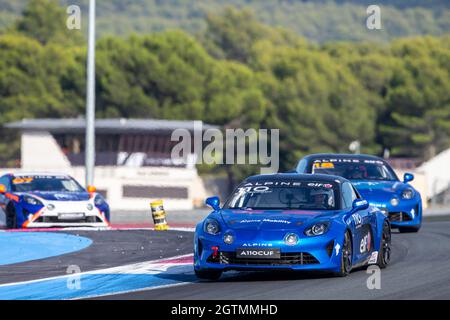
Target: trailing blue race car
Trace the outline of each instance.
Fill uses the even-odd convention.
[[[6,216],[6,225],[8,229],[21,228],[81,226],[96,227],[109,227],[109,217],[110,213],[109,206],[101,195],[95,192],[95,188],[89,187],[89,192],[70,176],[48,173],[26,173],[22,174],[6,174],[0,178],[0,212]]]
[[[214,209],[205,220],[197,225],[194,240],[194,269],[197,276],[204,279],[218,279],[225,270],[265,270],[269,269],[314,270],[330,271],[340,276],[346,276],[354,267],[375,264],[383,268],[389,263],[391,254],[391,232],[389,219],[377,208],[371,206],[362,198],[349,181],[341,177],[326,175],[287,174],[263,175],[249,177],[239,185],[221,208],[218,196],[209,198],[205,202]]]
[[[379,208],[389,217],[391,224],[393,228],[398,228],[400,232],[416,232],[420,229],[422,221],[422,202],[420,193],[416,190],[408,183],[414,179],[413,175],[409,173],[404,174],[403,181],[400,181],[396,174],[387,162],[378,157],[367,155],[331,154],[314,154],[307,156],[300,160],[296,168],[296,172],[303,173],[314,173],[336,175],[341,176],[351,181],[360,193],[370,204]]]

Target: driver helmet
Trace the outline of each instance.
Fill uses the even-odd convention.
[[[334,206],[333,190],[329,190],[319,189],[315,189],[310,192],[310,197],[312,201],[321,205],[330,206]]]

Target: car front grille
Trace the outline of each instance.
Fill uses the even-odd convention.
[[[389,220],[392,222],[401,222],[412,221],[412,219],[410,215],[404,212],[390,212],[389,215]]]
[[[60,219],[56,216],[41,216],[34,222],[47,223],[65,223],[63,222],[70,223],[98,223],[102,222],[101,219],[96,216],[90,216],[80,219],[70,219],[68,220]]]
[[[215,255],[211,255],[206,262],[213,263],[225,264],[242,265],[249,265],[253,266],[258,265],[274,266],[281,265],[302,265],[319,264],[319,261],[315,257],[308,253],[281,253],[280,259],[257,259],[241,258],[237,258],[235,252],[219,252]]]

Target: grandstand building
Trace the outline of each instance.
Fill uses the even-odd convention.
[[[96,158],[95,185],[99,191],[105,195],[113,210],[142,210],[149,209],[149,200],[164,199],[167,210],[188,210],[201,204],[206,195],[205,188],[196,170],[194,154],[185,161],[171,159],[171,149],[178,141],[171,141],[171,133],[176,129],[194,130],[194,121],[181,121],[146,119],[98,119],[96,123]],[[70,174],[80,182],[84,183],[85,171],[84,167],[85,131],[85,121],[82,117],[73,119],[27,119],[7,124],[7,128],[21,131],[21,170],[30,171],[63,172]],[[213,126],[202,124],[203,131]]]

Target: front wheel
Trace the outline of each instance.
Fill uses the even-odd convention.
[[[222,273],[222,271],[220,270],[193,270],[195,271],[195,275],[200,279],[213,280],[217,280],[221,277]]]
[[[379,253],[378,254],[377,265],[381,268],[387,268],[385,267],[389,264],[391,257],[391,230],[390,226],[386,221],[383,226],[382,235]]]
[[[7,229],[15,229],[17,228],[17,224],[16,215],[14,208],[10,207],[6,210],[6,225]]]
[[[350,272],[352,268],[352,245],[350,233],[347,231],[344,236],[344,238],[341,256],[341,262],[340,271],[334,274],[337,276],[342,277],[343,277],[347,276]]]

